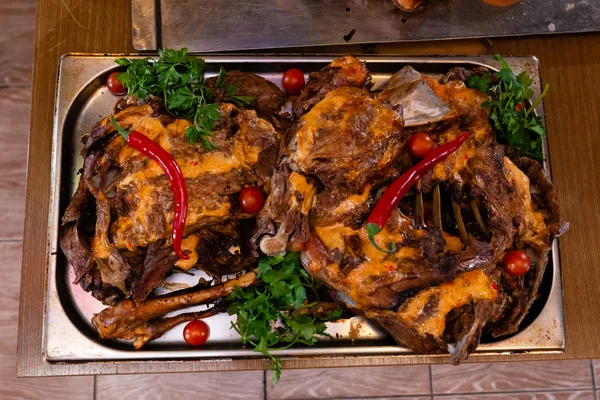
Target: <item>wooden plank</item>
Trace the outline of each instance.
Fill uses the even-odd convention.
[[[434,397],[434,399],[455,400],[593,400],[595,399],[593,391],[567,391],[563,392],[538,392],[516,393],[486,394],[462,395],[452,396]]]
[[[541,58],[544,81],[550,82],[555,89],[547,100],[547,110],[554,178],[568,220],[572,222],[573,229],[561,242],[567,337],[567,351],[563,354],[519,354],[496,356],[472,356],[471,361],[519,361],[541,359],[580,358],[600,358],[600,342],[592,340],[600,323],[600,245],[600,237],[593,234],[598,225],[597,200],[600,193],[599,167],[596,154],[600,151],[599,117],[600,97],[594,89],[600,82],[600,34],[578,36],[508,39],[496,40],[496,51],[506,54],[534,54]],[[19,375],[34,375],[95,374],[150,372],[179,372],[205,370],[260,369],[266,365],[262,360],[236,360],[224,362],[179,361],[110,363],[46,364],[41,357],[45,254],[43,248],[46,238],[52,122],[57,63],[60,55],[66,52],[132,52],[129,0],[110,0],[95,2],[40,0],[38,7],[32,104],[31,132],[24,244],[26,249],[23,260],[23,283],[19,343]],[[310,358],[284,361],[285,368],[305,368],[432,363],[448,362],[448,357],[428,356],[403,357],[366,357]],[[394,53],[403,52],[400,45]]]
[[[446,365],[432,365],[433,394],[448,394],[484,392],[491,393],[499,391],[504,392],[529,391],[539,391],[587,389],[593,389],[593,383],[590,360],[566,360],[562,361],[528,362],[511,363],[479,364],[471,364],[458,366]]]
[[[566,221],[571,222],[571,231],[560,240],[560,251],[563,276],[567,356],[575,358],[599,358],[600,342],[589,339],[597,336],[597,328],[600,324],[600,236],[596,234],[600,220],[597,203],[600,196],[600,94],[595,88],[600,87],[600,35],[575,35],[569,36],[496,41],[496,51],[505,54],[531,54],[540,58],[543,81],[549,83],[552,88],[545,102],[553,178]]]
[[[30,87],[0,88],[0,95],[0,139],[0,164],[0,203],[2,207],[2,213],[0,213],[0,240],[20,240],[23,235],[24,205],[26,182],[26,159],[29,128],[28,111],[30,100]]]
[[[349,368],[334,368],[326,370],[291,370],[283,371],[280,381],[274,388],[270,387],[272,372],[268,370],[267,379],[267,399],[292,399],[345,398],[357,396],[366,397],[399,396],[421,395],[430,394],[430,381],[429,368],[425,366],[391,366],[389,367]]]
[[[129,399],[166,399],[175,395],[179,399],[216,399],[220,398],[235,399],[262,399],[264,395],[264,377],[262,371],[253,371],[251,372],[207,373],[198,373],[151,375],[114,375],[97,377],[96,388],[96,400]]]
[[[0,243],[0,260],[2,260],[2,268],[0,268],[0,303],[0,399],[60,399],[93,400],[93,377],[30,378],[24,379],[17,379],[15,372],[16,356],[16,339],[19,296],[20,290],[20,282],[19,266],[21,262],[22,242]]]
[[[33,42],[35,23],[35,14],[36,0],[20,0],[18,1],[4,1],[0,2],[0,25],[2,28],[2,35],[0,35],[0,64],[2,67],[0,70],[0,87],[6,86],[23,85],[29,86],[31,82],[31,78],[33,61]]]

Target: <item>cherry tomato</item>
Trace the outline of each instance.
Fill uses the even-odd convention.
[[[184,329],[183,334],[185,340],[189,345],[194,346],[198,346],[204,344],[207,340],[210,334],[210,330],[208,326],[204,321],[200,320],[193,320],[186,325]]]
[[[121,82],[117,77],[120,73],[121,72],[114,72],[109,75],[106,82],[106,85],[110,92],[114,95],[119,96],[123,95],[127,93],[126,89]]]
[[[256,213],[263,207],[264,203],[264,196],[262,192],[259,188],[255,187],[245,187],[241,192],[239,198],[239,202],[241,207],[244,212],[251,213]]]
[[[514,276],[520,276],[524,275],[529,271],[531,264],[530,258],[524,251],[520,250],[512,250],[505,254],[503,259],[504,271],[508,274]]]
[[[291,68],[286,71],[283,75],[282,80],[282,84],[284,88],[288,93],[295,94],[300,92],[305,86],[304,74],[300,70],[295,68]]]
[[[408,149],[410,154],[417,158],[421,158],[425,157],[430,150],[434,148],[434,144],[433,140],[429,134],[420,132],[412,135],[408,142]]]
[[[515,106],[515,110],[518,111],[524,108],[525,108],[525,104],[523,103],[519,103]]]

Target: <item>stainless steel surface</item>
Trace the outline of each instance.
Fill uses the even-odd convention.
[[[342,44],[347,43],[343,36],[356,29],[349,43],[372,43],[478,37],[485,37],[595,31],[600,29],[600,0],[525,0],[513,5],[502,7],[492,5],[483,0],[430,0],[424,11],[411,14],[402,12],[394,7],[391,0],[250,0],[242,2],[231,0],[133,0],[133,26],[137,28],[133,45],[138,50],[155,50],[159,47],[185,47],[197,52]],[[149,18],[135,9],[154,9],[158,11],[155,19]],[[148,37],[157,32],[156,47],[149,41],[139,40],[139,36]],[[157,30],[151,26],[158,20]]]
[[[59,219],[75,189],[82,160],[79,154],[81,147],[81,135],[87,133],[97,121],[111,112],[116,99],[103,87],[107,75],[115,69],[114,58],[90,55],[70,55],[62,58],[60,65],[53,138],[52,171],[52,203],[49,220],[48,270],[44,328],[44,357],[51,361],[169,359],[201,358],[222,361],[236,357],[259,357],[257,353],[242,347],[235,332],[229,329],[231,318],[224,314],[206,319],[211,328],[211,337],[206,346],[196,350],[186,347],[182,339],[182,326],[177,327],[161,338],[150,343],[141,351],[134,351],[130,343],[123,341],[100,341],[90,323],[91,316],[105,307],[77,285],[71,284],[73,276],[67,261],[58,248],[58,233]],[[506,339],[481,344],[477,351],[485,353],[536,352],[558,352],[564,348],[564,336],[562,306],[562,294],[557,241],[553,243],[552,262],[543,283],[540,297],[526,325],[520,332]],[[328,331],[335,339],[322,341],[316,347],[298,347],[278,352],[282,357],[314,356],[322,357],[374,355],[379,354],[412,355],[408,350],[397,346],[377,328],[358,316],[342,323],[329,324]],[[281,83],[281,74],[288,65],[300,66],[305,73],[319,69],[330,61],[332,57],[206,56],[208,76],[216,74],[221,64],[227,69],[238,69],[255,72],[277,84]],[[466,66],[482,65],[492,67],[499,66],[489,57],[457,57],[426,58],[422,57],[363,57],[372,72],[376,87],[384,83],[393,72],[408,64],[426,74],[437,76],[457,65]],[[541,86],[537,60],[531,57],[507,58],[516,71],[528,70],[534,80],[534,91],[539,95]],[[176,274],[168,278],[167,283],[189,285],[196,284],[202,273],[194,275]],[[543,104],[535,110],[543,117]],[[351,329],[360,333],[350,336]]]
[[[154,0],[131,0],[132,30],[133,44],[135,49],[158,49],[158,21],[160,12],[158,7],[158,3]]]

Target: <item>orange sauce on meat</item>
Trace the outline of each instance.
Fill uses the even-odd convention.
[[[482,0],[483,2],[491,5],[498,6],[502,7],[518,3],[522,1],[523,0]]]
[[[397,313],[400,318],[410,322],[411,325],[418,324],[418,330],[420,334],[424,336],[427,334],[437,337],[441,337],[445,329],[446,316],[452,310],[480,300],[495,300],[497,296],[497,291],[492,288],[492,283],[488,276],[480,269],[463,273],[452,281],[433,287],[423,290],[405,304]],[[437,312],[423,319],[422,312],[432,296],[439,296],[439,300]]]

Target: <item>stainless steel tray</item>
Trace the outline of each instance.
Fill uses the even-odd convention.
[[[156,50],[162,47],[187,47],[192,51],[202,52],[343,44],[348,41],[355,44],[362,43],[403,42],[440,39],[507,36],[598,31],[600,27],[600,0],[522,0],[517,4],[501,7],[491,5],[484,0],[430,0],[424,11],[411,14],[396,9],[391,0],[247,0],[243,2],[231,0],[132,0],[132,31],[134,48],[138,50]],[[350,40],[347,35],[355,30]]]
[[[47,361],[120,360],[201,358],[222,361],[236,357],[260,357],[257,353],[242,347],[235,332],[230,329],[230,317],[226,315],[213,316],[207,320],[211,328],[211,339],[202,349],[189,349],[182,339],[182,325],[136,352],[128,341],[101,341],[89,322],[93,314],[105,307],[78,286],[72,284],[73,275],[66,259],[58,247],[58,231],[60,217],[74,192],[82,162],[80,155],[81,136],[89,131],[97,121],[111,112],[116,99],[104,86],[105,78],[117,68],[113,61],[118,56],[70,54],[63,57],[60,61],[54,123],[52,163],[52,194],[48,230],[49,239],[47,289],[45,311],[43,353]],[[561,280],[558,245],[555,240],[552,249],[552,257],[537,300],[520,332],[508,338],[482,343],[476,352],[495,354],[521,352],[561,352],[564,348],[564,339]],[[378,355],[384,354],[415,355],[408,350],[395,345],[393,341],[378,329],[360,317],[355,317],[342,323],[330,324],[328,328],[334,339],[321,341],[316,347],[296,347],[277,353],[283,357],[311,356],[316,357]],[[280,85],[282,72],[291,65],[299,67],[306,73],[318,70],[332,60],[331,56],[308,57],[302,56],[206,56],[208,76],[216,74],[221,65],[230,70],[239,69],[256,73]],[[391,74],[407,64],[426,74],[435,76],[444,73],[454,66],[472,66],[479,65],[497,68],[497,63],[488,56],[475,57],[365,57],[376,85],[383,84]],[[527,70],[533,78],[535,92],[539,95],[541,86],[538,61],[531,56],[506,59],[516,71]],[[176,274],[168,278],[167,282],[194,285],[203,274],[199,272],[194,276]],[[543,117],[543,104],[535,110]],[[545,163],[544,168],[549,173],[549,164]],[[544,148],[547,157],[547,143]]]

